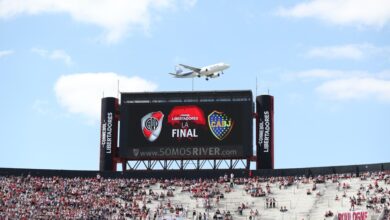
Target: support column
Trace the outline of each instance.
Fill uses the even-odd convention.
[[[257,170],[262,169],[274,169],[274,97],[269,95],[262,95],[256,97],[256,110],[257,114],[256,123],[256,142],[257,152],[256,168]]]
[[[117,156],[117,151],[118,127],[118,118],[116,115],[119,107],[119,103],[117,98],[110,97],[102,98],[101,107],[101,116],[100,149],[100,158],[99,171],[116,171],[116,163],[113,158]]]

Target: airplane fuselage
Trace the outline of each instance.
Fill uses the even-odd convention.
[[[199,73],[200,76],[211,76],[215,73],[217,73],[221,72],[229,67],[229,65],[224,63],[218,63],[216,64],[211,65],[203,67],[202,67]]]

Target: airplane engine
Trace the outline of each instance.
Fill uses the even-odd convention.
[[[216,78],[220,76],[221,74],[221,72],[217,72],[213,73],[210,77],[211,78]]]

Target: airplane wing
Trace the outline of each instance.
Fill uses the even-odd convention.
[[[207,75],[206,76],[210,78],[215,78],[219,77],[222,73],[222,71],[217,71],[219,72],[215,72]]]
[[[191,72],[181,74],[173,73],[168,73],[170,74],[177,78],[192,78],[197,76],[197,75],[196,73],[191,71]]]
[[[187,69],[191,70],[195,72],[199,72],[198,73],[202,70],[199,68],[198,68],[186,65],[182,64],[178,64],[181,66]]]

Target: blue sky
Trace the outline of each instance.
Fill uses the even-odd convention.
[[[98,169],[100,100],[102,96],[116,95],[118,78],[121,91],[174,91],[191,90],[191,79],[172,79],[167,73],[174,70],[174,64],[181,63],[200,67],[222,61],[232,65],[222,77],[207,82],[203,79],[195,79],[195,90],[230,90],[251,89],[255,95],[256,77],[258,81],[258,94],[269,93],[275,97],[275,168],[339,165],[366,163],[390,162],[390,2],[385,0],[356,0],[226,1],[166,0],[110,1],[0,0],[0,94],[2,122],[0,128],[0,167],[50,168],[55,169]]]

